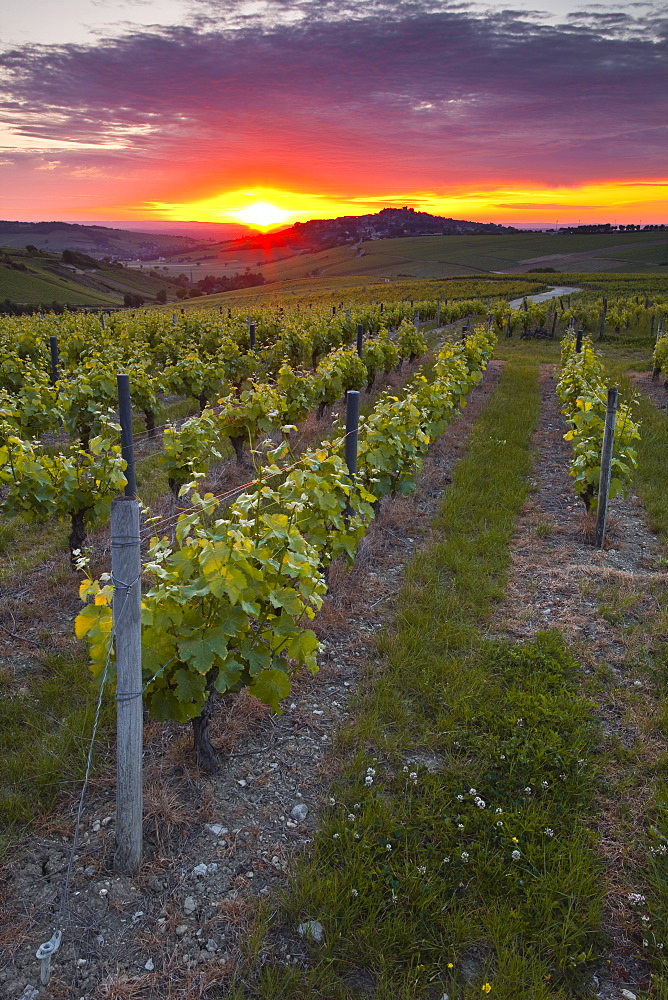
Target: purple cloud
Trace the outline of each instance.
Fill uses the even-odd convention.
[[[222,177],[291,175],[304,184],[315,177],[324,182],[359,186],[360,177],[371,186],[446,188],[455,182],[496,183],[506,178],[557,185],[603,179],[665,176],[668,99],[668,44],[658,17],[639,22],[627,14],[595,9],[556,26],[526,13],[503,11],[482,16],[463,4],[433,7],[411,2],[344,11],[334,4],[319,4],[317,18],[310,7],[274,3],[275,23],[247,22],[236,12],[233,28],[222,26],[210,15],[214,7],[202,1],[192,24],[138,32],[86,46],[28,46],[0,55],[6,90],[1,117],[35,139],[113,144],[124,148],[86,155],[146,164],[175,160],[185,170],[213,183],[215,163]],[[289,22],[300,10],[308,16]]]

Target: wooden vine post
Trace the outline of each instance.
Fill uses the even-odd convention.
[[[596,532],[596,547],[602,549],[604,545],[610,484],[612,467],[612,460],[618,397],[618,391],[617,387],[610,387],[608,393],[604,432],[601,456],[601,466],[599,486]]]
[[[607,298],[603,296],[602,304],[602,308],[600,320],[599,337],[599,341],[603,341],[605,337],[605,333],[607,316]]]
[[[663,337],[664,327],[664,320],[660,319],[658,325],[656,343]],[[660,374],[661,370],[661,366],[654,366],[652,373],[652,381],[656,381]]]
[[[59,379],[59,355],[58,338],[52,334],[49,338],[50,353],[51,361],[51,384],[54,385]]]
[[[122,453],[127,463],[125,496],[113,499],[111,514],[111,543],[113,598],[113,616],[115,639],[117,682],[116,696],[117,710],[116,852],[114,858],[114,869],[131,875],[138,869],[142,858],[143,792],[142,784],[143,721],[142,714],[141,625],[141,561],[139,504],[136,498],[129,375],[117,375],[118,384]]]
[[[346,394],[346,432],[344,454],[349,473],[352,479],[357,471],[360,394],[358,390],[349,390]]]

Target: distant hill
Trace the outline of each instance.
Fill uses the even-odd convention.
[[[252,228],[241,224],[191,221],[164,221],[158,220],[116,221],[100,220],[94,224],[95,226],[148,234],[180,236],[195,240],[199,243],[212,240],[219,242],[237,239],[253,232]]]
[[[383,209],[377,213],[358,216],[347,216],[324,220],[313,220],[303,223],[296,223],[288,228],[264,234],[245,237],[234,241],[235,245],[263,248],[269,245],[290,247],[296,252],[316,252],[334,247],[366,241],[406,237],[444,235],[502,234],[518,232],[515,228],[491,223],[482,223],[436,216],[407,207]]]
[[[54,304],[71,306],[114,307],[176,300],[183,291],[183,284],[171,277],[149,269],[130,269],[119,263],[100,261],[80,251],[65,250],[60,254],[39,250],[32,243],[30,249],[20,249],[0,246],[0,312],[11,312],[14,307],[37,307],[52,308]]]
[[[58,253],[67,250],[79,251],[96,258],[148,260],[194,249],[201,245],[202,241],[191,236],[163,235],[131,230],[107,228],[99,225],[81,225],[55,221],[38,223],[14,221],[0,221],[0,246],[22,248],[32,245],[38,249]]]

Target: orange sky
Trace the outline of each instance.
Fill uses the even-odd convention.
[[[222,192],[218,196],[182,203],[157,202],[147,206],[151,217],[175,220],[185,219],[204,222],[241,222],[263,228],[311,219],[371,213],[385,207],[411,206],[418,210],[448,217],[486,221],[493,219],[506,222],[557,221],[561,223],[605,220],[613,223],[646,222],[667,216],[668,179],[642,183],[605,181],[569,188],[501,188],[482,190],[461,189],[444,195],[434,191],[410,191],[383,197],[339,199],[323,194],[304,193],[269,187]],[[146,218],[146,208],[141,208],[137,217]]]
[[[4,87],[0,100],[0,213],[4,219],[249,221],[242,214],[259,201],[283,212],[276,224],[348,214],[357,215],[403,205],[454,218],[529,224],[668,222],[668,144],[667,140],[668,40],[661,28],[662,6],[649,0],[636,10],[600,5],[583,14],[563,0],[548,14],[509,11],[493,0],[482,17],[473,5],[414,0],[408,6],[380,0],[367,9],[313,0],[230,0],[224,7],[201,0],[148,0],[143,24],[131,24],[132,3],[64,0],[58,16],[71,16],[72,42],[66,42],[66,22],[53,32],[0,48]],[[105,26],[109,36],[73,30],[96,11],[118,24]],[[28,35],[31,23],[23,19],[16,30]]]

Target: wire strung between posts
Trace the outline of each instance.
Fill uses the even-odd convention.
[[[281,476],[292,471],[309,460],[310,455],[306,454],[292,464],[284,467],[277,472],[268,473],[260,478],[239,485],[219,494],[213,494],[212,499],[202,503],[183,508],[173,514],[167,515],[151,525],[141,536],[142,542],[152,537],[155,533],[166,529],[173,525],[174,521],[183,516],[217,506],[223,501],[232,497],[235,493],[242,492],[253,486],[259,486],[275,477]],[[332,447],[332,451],[338,449],[352,431],[343,434]]]
[[[49,942],[45,942],[38,948],[36,956],[42,963],[42,983],[46,986],[50,973],[50,961],[52,954],[60,947],[65,916],[68,907],[74,858],[76,853],[85,800],[91,772],[94,748],[100,717],[104,691],[110,666],[116,629],[114,620],[109,638],[109,647],[101,679],[92,732],[88,750],[85,774],[77,810],[74,833],[56,920],[56,931]],[[131,589],[140,580],[140,576],[131,585],[120,584],[124,592],[124,599],[118,616],[122,614]]]

